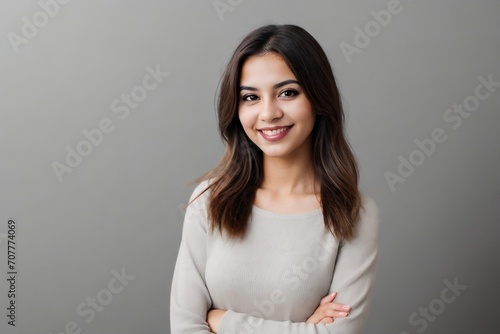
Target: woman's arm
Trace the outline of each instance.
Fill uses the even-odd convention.
[[[306,323],[311,323],[315,324],[322,323],[330,323],[334,321],[334,319],[346,317],[349,313],[351,309],[350,305],[334,302],[333,301],[337,295],[337,291],[326,296],[321,299],[320,304],[313,313],[306,321]]]
[[[372,299],[375,276],[376,262],[378,257],[380,221],[379,212],[375,202],[370,198],[364,196],[363,205],[366,210],[362,210],[356,236],[350,242],[342,242],[338,252],[330,292],[339,291],[337,299],[353,307],[347,317],[336,319],[331,323],[312,324],[304,322],[295,323],[290,321],[281,321],[267,320],[228,310],[221,316],[218,330],[219,334],[281,333],[296,334],[313,334],[317,333],[334,334],[358,334],[363,333]]]
[[[173,276],[170,300],[170,325],[172,334],[188,334],[195,333],[206,334],[211,333],[208,325],[206,321],[206,315],[212,304],[211,298],[205,284],[206,248],[207,222],[206,197],[202,195],[187,207],[184,219],[182,237]],[[194,191],[190,199],[190,202],[200,191],[206,188],[207,183],[203,181]]]
[[[318,324],[319,323],[330,323],[334,321],[334,319],[343,317],[347,316],[351,308],[347,305],[339,303],[333,302],[337,294],[336,292],[335,292],[328,295],[321,299],[320,304],[310,317],[306,321],[306,323]],[[218,309],[211,309],[207,315],[207,321],[209,325],[212,332],[217,333],[219,330],[221,317],[225,314],[226,310]]]

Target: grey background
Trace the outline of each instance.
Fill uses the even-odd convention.
[[[66,323],[74,321],[82,333],[169,333],[169,287],[180,240],[183,215],[182,208],[194,186],[188,183],[215,165],[224,150],[216,129],[214,95],[224,66],[239,40],[248,32],[267,23],[293,23],[303,26],[321,43],[330,58],[345,102],[349,137],[362,169],[362,190],[374,198],[382,215],[382,241],[375,297],[366,333],[416,333],[424,327],[410,323],[410,315],[439,300],[447,279],[468,287],[427,324],[424,333],[498,333],[500,325],[496,318],[499,296],[500,182],[499,87],[456,129],[442,118],[446,111],[475,93],[479,75],[500,82],[500,1],[493,0],[401,1],[402,11],[348,62],[340,47],[342,42],[354,45],[355,27],[363,28],[374,19],[370,11],[386,9],[389,1],[280,1],[220,0],[230,8],[219,16],[212,1],[74,1],[59,5],[59,10],[17,53],[8,38],[10,32],[22,36],[23,16],[33,23],[33,15],[42,9],[37,1],[0,1],[0,155],[0,278],[0,333],[62,333]],[[7,326],[6,245],[7,221],[10,216],[18,220],[18,326]],[[60,183],[51,165],[55,160],[64,164],[67,144],[73,148],[85,138],[81,131],[96,128],[103,118],[109,118],[115,127]],[[448,137],[392,192],[383,173],[397,173],[400,155],[406,159],[418,148],[414,141],[430,138],[434,128],[441,128]],[[122,121],[111,109],[111,102],[141,84],[147,68],[158,66],[169,75]],[[89,324],[76,311],[79,304],[99,294],[121,268],[134,277]]]

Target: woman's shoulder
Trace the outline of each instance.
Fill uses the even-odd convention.
[[[189,202],[206,203],[208,200],[210,192],[210,188],[209,190],[208,188],[214,179],[205,179],[201,181],[200,181],[194,189],[190,197]]]
[[[361,193],[361,203],[362,205],[360,215],[366,218],[370,218],[374,219],[379,217],[379,210],[378,206],[375,201],[371,196],[364,193]]]
[[[359,221],[359,226],[358,226],[360,234],[369,234],[373,236],[375,235],[378,236],[380,227],[380,213],[379,208],[375,201],[371,196],[361,192],[361,199],[362,206],[360,210]]]
[[[210,185],[210,180],[203,180],[197,184],[192,193],[187,204],[184,208],[185,210],[184,219],[185,223],[184,224],[185,228],[192,228],[196,226],[201,226],[205,231],[207,228],[207,221],[208,207],[209,195],[210,189],[206,188]],[[193,224],[189,222],[197,222],[200,224]]]

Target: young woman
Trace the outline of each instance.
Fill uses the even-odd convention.
[[[172,283],[170,308],[171,334],[186,333],[298,333],[362,333],[371,302],[379,244],[379,210],[371,198],[360,193],[358,186],[358,170],[355,159],[344,135],[344,116],[339,92],[327,57],[315,39],[302,28],[292,25],[268,25],[253,31],[240,43],[229,62],[221,84],[218,106],[219,129],[226,146],[225,154],[215,168],[199,179],[186,210],[181,243]]]

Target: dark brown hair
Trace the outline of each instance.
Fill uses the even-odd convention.
[[[195,181],[211,179],[210,184],[201,194],[211,188],[208,209],[208,216],[212,230],[225,231],[232,238],[244,236],[252,210],[256,192],[262,181],[263,170],[263,160],[262,151],[248,138],[243,129],[238,117],[239,93],[241,70],[246,59],[252,56],[270,52],[280,55],[300,83],[316,114],[312,137],[314,172],[321,185],[320,194],[325,227],[340,239],[349,239],[353,237],[361,206],[361,195],[358,188],[358,169],[356,161],[344,134],[344,115],[340,94],[328,59],[318,42],[303,28],[293,25],[268,25],[257,29],[246,36],[236,49],[227,66],[221,82],[218,103],[218,122],[220,134],[226,146],[223,157],[215,167]]]

